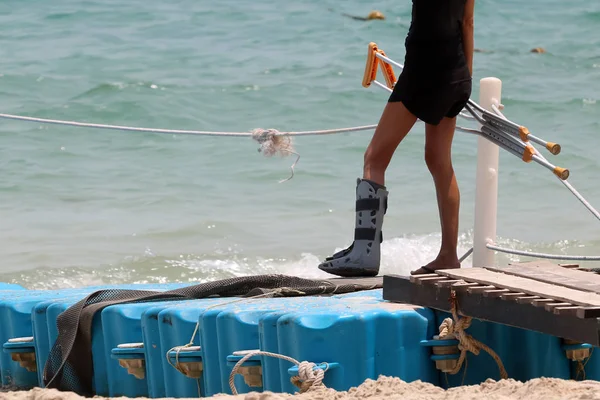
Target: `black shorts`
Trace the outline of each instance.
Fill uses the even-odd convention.
[[[390,102],[396,102],[401,101],[407,109],[425,123],[435,125],[439,124],[444,117],[452,118],[457,116],[467,103],[471,95],[472,87],[472,79],[463,79],[455,81],[440,81],[436,82],[426,79],[420,74],[412,74],[404,70],[401,74],[388,100]]]

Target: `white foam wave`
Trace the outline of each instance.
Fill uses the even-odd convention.
[[[20,284],[31,289],[53,289],[108,284],[137,283],[154,283],[158,284],[182,282],[199,283],[227,278],[261,274],[283,274],[309,278],[327,278],[332,276],[316,268],[324,256],[310,253],[304,253],[286,258],[265,258],[247,257],[228,247],[228,251],[221,251],[208,255],[181,255],[174,257],[157,255],[148,250],[143,256],[131,257],[115,265],[98,267],[94,269],[74,268],[50,269],[42,268],[19,273],[0,274],[0,281]],[[388,239],[382,243],[382,258],[380,274],[392,274],[407,275],[412,271],[436,258],[441,238],[439,234],[427,235],[412,235]],[[510,239],[499,238],[496,243],[503,247],[556,254],[583,254],[592,255],[600,252],[598,243],[586,243],[571,241],[532,244]],[[510,262],[531,261],[530,257],[501,254],[496,255],[496,265],[505,265]],[[459,236],[459,257],[470,249],[472,241],[471,233]],[[462,264],[463,268],[472,266],[470,256]],[[588,267],[598,267],[591,262],[581,264]]]

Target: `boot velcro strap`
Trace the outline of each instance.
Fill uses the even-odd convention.
[[[375,239],[376,233],[376,229],[370,228],[355,228],[354,240],[367,240],[374,241]]]
[[[355,211],[378,210],[379,210],[380,206],[380,200],[377,198],[363,198],[365,199],[360,199],[356,201],[356,204]]]

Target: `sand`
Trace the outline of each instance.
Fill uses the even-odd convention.
[[[425,400],[477,400],[481,399],[492,400],[524,399],[529,400],[550,400],[554,399],[567,400],[583,400],[600,399],[600,382],[591,380],[579,382],[552,378],[539,378],[523,383],[511,379],[500,381],[489,380],[479,385],[465,386],[444,390],[431,384],[418,381],[410,383],[403,382],[399,378],[382,377],[376,380],[368,380],[358,387],[345,392],[338,392],[334,390],[325,388],[314,389],[306,393],[294,395],[286,394],[276,394],[268,392],[243,394],[235,396],[227,395],[219,395],[209,398],[215,400],[334,400],[357,399],[386,400],[406,399]],[[83,400],[84,398],[74,393],[62,392],[52,389],[41,389],[37,388],[28,391],[8,392],[0,393],[0,400]],[[106,399],[102,397],[94,397],[99,400]]]

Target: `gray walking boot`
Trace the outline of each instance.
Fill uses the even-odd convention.
[[[369,180],[358,179],[356,190],[356,204],[355,208],[356,216],[354,241],[351,246],[327,258],[319,265],[319,269],[329,273],[343,277],[367,277],[376,276],[379,272],[381,254],[380,245],[383,240],[382,229],[383,219],[387,209],[387,203],[388,193],[385,187]]]

